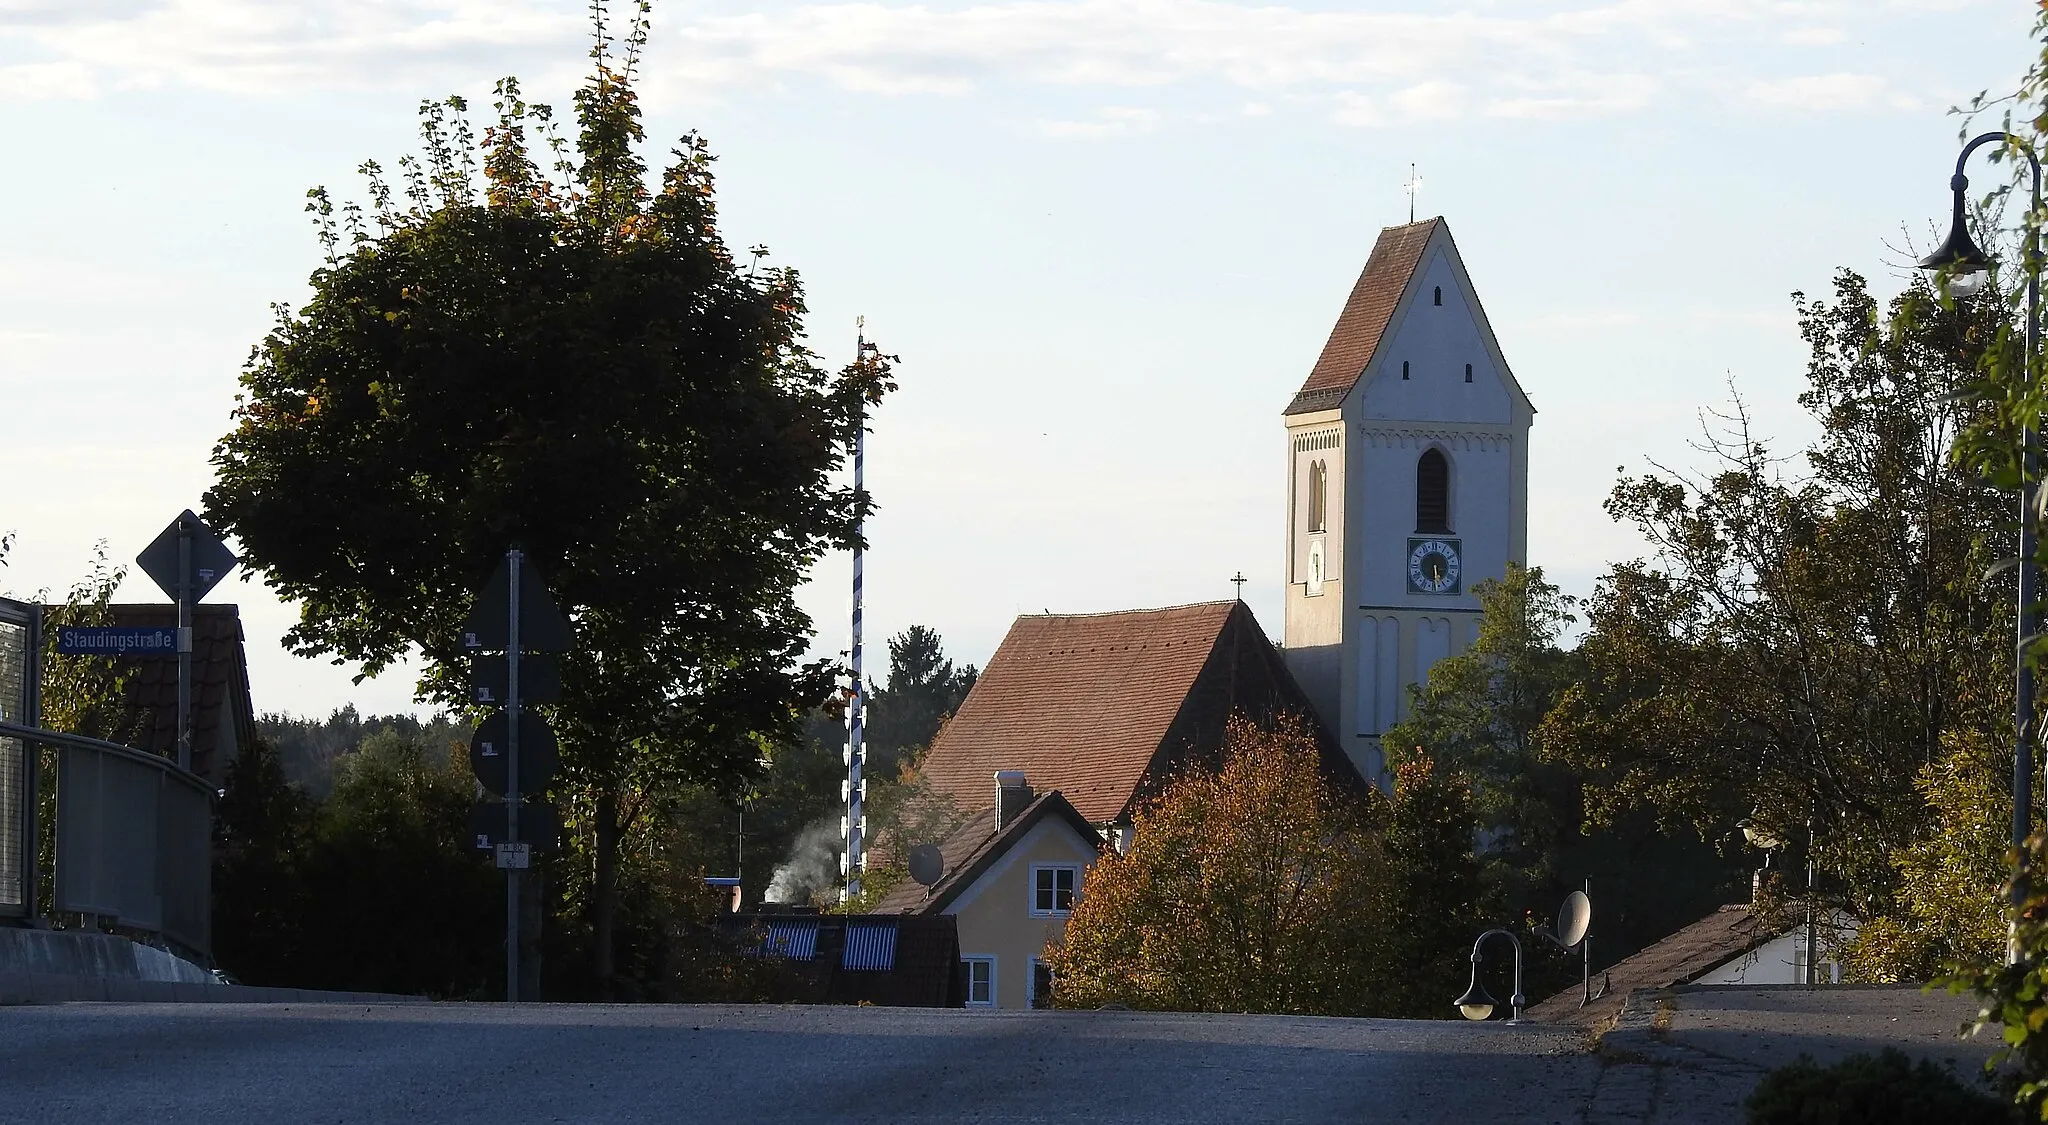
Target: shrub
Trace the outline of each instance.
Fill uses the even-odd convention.
[[[2013,1120],[2010,1109],[1994,1097],[1966,1085],[1953,1074],[1922,1058],[1917,1064],[1896,1048],[1887,1048],[1875,1056],[1860,1053],[1823,1068],[1804,1054],[1796,1061],[1767,1075],[1746,1101],[1747,1121],[1752,1125],[1879,1125],[1941,1122],[1950,1125],[1998,1125]]]

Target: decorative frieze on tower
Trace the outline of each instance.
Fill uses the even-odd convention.
[[[1383,230],[1314,368],[1285,412],[1289,454],[1284,646],[1287,662],[1328,728],[1366,777],[1388,784],[1380,734],[1407,714],[1409,687],[1424,682],[1432,664],[1467,647],[1476,636],[1480,609],[1472,586],[1526,560],[1527,434],[1535,411],[1505,362],[1444,220],[1437,218]]]

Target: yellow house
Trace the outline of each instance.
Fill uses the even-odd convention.
[[[956,918],[966,1007],[1019,1009],[1050,1006],[1050,977],[1043,960],[1044,949],[1063,935],[1065,922],[1099,852],[1101,836],[1058,791],[1033,796],[1022,773],[1007,770],[995,775],[995,807],[982,809],[938,845],[943,861],[942,876],[930,889],[908,881],[896,887],[874,908],[874,913],[945,914]]]

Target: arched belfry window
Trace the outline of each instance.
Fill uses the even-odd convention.
[[[1432,448],[1425,451],[1417,461],[1416,530],[1420,532],[1449,532],[1448,511],[1449,469],[1447,460],[1439,449]]]
[[[1327,473],[1325,463],[1321,460],[1315,460],[1310,467],[1308,477],[1308,529],[1312,534],[1326,531],[1327,503]]]
[[[1443,303],[1442,298],[1442,288],[1440,286],[1434,287],[1433,294],[1433,304],[1440,307]]]

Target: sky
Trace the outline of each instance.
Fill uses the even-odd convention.
[[[1896,292],[1915,249],[1937,242],[1967,99],[2011,90],[2027,64],[2034,6],[2021,0],[1480,0],[1468,3],[1174,0],[738,4],[657,0],[642,85],[651,154],[696,129],[715,151],[726,240],[802,273],[811,346],[834,368],[852,357],[856,319],[902,366],[869,441],[868,643],[918,623],[938,629],[956,659],[985,662],[1017,613],[1102,611],[1228,598],[1241,571],[1245,598],[1277,639],[1284,543],[1284,405],[1309,370],[1380,228],[1408,219],[1410,166],[1420,175],[1416,214],[1445,216],[1513,371],[1539,410],[1531,436],[1529,561],[1573,594],[1643,546],[1601,510],[1618,471],[1697,467],[1701,415],[1741,394],[1761,435],[1788,452],[1813,432],[1795,404],[1806,364],[1790,294],[1824,295],[1845,266]],[[494,78],[519,75],[529,98],[564,110],[587,65],[588,15],[581,0],[0,0],[0,531],[17,534],[0,591],[62,591],[84,574],[96,541],[125,563],[209,485],[211,447],[229,429],[241,366],[280,303],[300,303],[321,253],[302,208],[312,185],[360,198],[359,163],[415,152],[417,103],[457,93],[484,107]],[[259,711],[412,710],[409,669],[354,684],[355,669],[288,655],[278,641],[297,613],[241,570],[210,598],[241,604]],[[801,594],[826,655],[847,647],[848,558],[825,560]],[[161,598],[138,572],[118,596]]]

